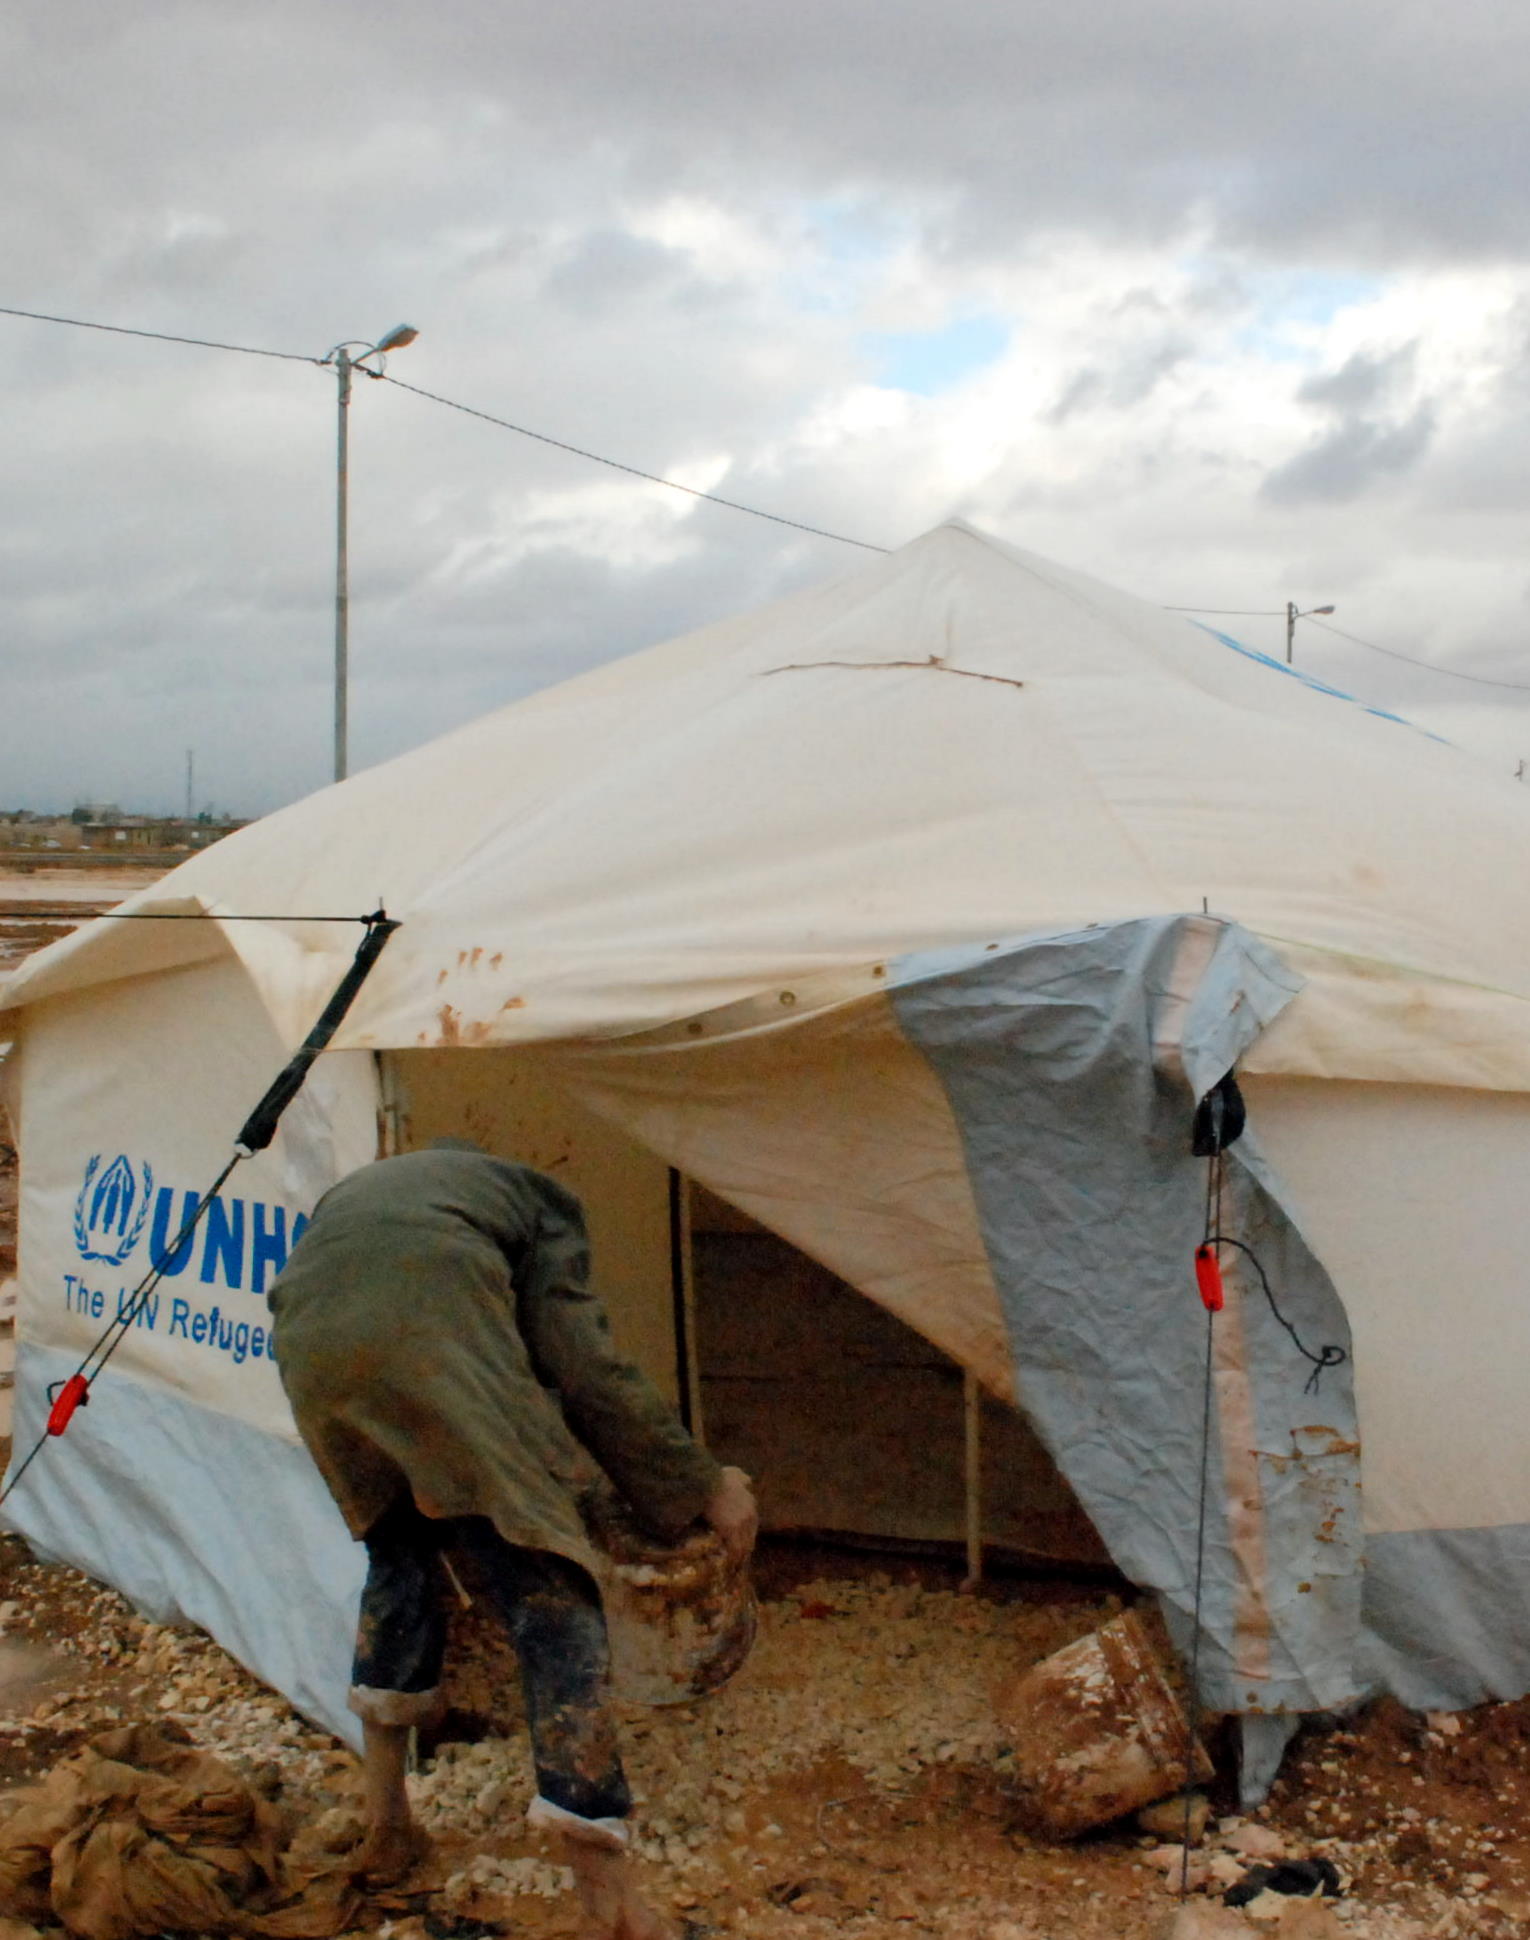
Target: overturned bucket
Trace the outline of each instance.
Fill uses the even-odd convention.
[[[999,1692],[995,1712],[1012,1741],[1020,1812],[1034,1830],[1055,1838],[1068,1839],[1166,1796],[1185,1785],[1191,1762],[1195,1782],[1211,1777],[1213,1767],[1198,1737],[1193,1740],[1188,1720],[1143,1622],[1130,1610],[1096,1632],[1045,1659]]]
[[[614,1686],[621,1697],[652,1706],[684,1704],[719,1689],[743,1666],[757,1631],[757,1609],[747,1557],[734,1559],[711,1529],[698,1530],[673,1546],[661,1545],[642,1532],[614,1499],[605,1498],[587,1508],[587,1520],[597,1548],[600,1582],[611,1644]]]

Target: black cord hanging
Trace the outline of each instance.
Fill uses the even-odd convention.
[[[1184,1812],[1179,1877],[1179,1899],[1188,1898],[1193,1804],[1203,1713],[1199,1675],[1203,1607],[1206,1534],[1213,1393],[1215,1316],[1224,1307],[1224,1294],[1212,1241],[1220,1227],[1223,1173],[1222,1140],[1227,1118],[1227,1094],[1222,1088],[1231,1084],[1230,1074],[1197,1108],[1196,1133],[1202,1133],[1202,1111],[1206,1113],[1204,1133],[1209,1142],[1207,1188],[1202,1241],[1195,1255],[1196,1279],[1205,1314],[1205,1347],[1203,1368],[1200,1464],[1197,1497],[1196,1542],[1192,1606],[1192,1630],[1184,1788]]]
[[[1226,1148],[1243,1135],[1247,1120],[1246,1106],[1231,1070],[1197,1104],[1192,1129],[1191,1154],[1208,1159],[1203,1235],[1194,1257],[1195,1280],[1207,1316],[1202,1405],[1201,1450],[1193,1598],[1189,1712],[1179,1896],[1187,1898],[1192,1824],[1192,1801],[1202,1717],[1199,1670],[1204,1594],[1204,1577],[1214,1365],[1214,1320],[1226,1303],[1219,1256],[1221,1247],[1233,1247],[1252,1263],[1273,1316],[1313,1368],[1303,1392],[1316,1392],[1323,1371],[1349,1359],[1346,1350],[1332,1343],[1312,1352],[1277,1303],[1265,1268],[1252,1247],[1221,1230]]]
[[[1290,1337],[1297,1350],[1313,1367],[1303,1389],[1303,1393],[1317,1393],[1324,1370],[1343,1364],[1349,1358],[1347,1350],[1335,1344],[1326,1344],[1315,1352],[1306,1346],[1295,1327],[1278,1306],[1267,1274],[1255,1251],[1244,1242],[1218,1232],[1209,1243],[1215,1247],[1226,1246],[1235,1248],[1249,1259],[1257,1275],[1272,1315]]]
[[[1303,1392],[1316,1393],[1325,1369],[1343,1364],[1349,1357],[1345,1348],[1329,1343],[1315,1352],[1304,1343],[1296,1327],[1281,1310],[1264,1267],[1251,1245],[1221,1231],[1222,1153],[1244,1133],[1247,1120],[1246,1108],[1233,1072],[1229,1072],[1198,1102],[1192,1128],[1192,1154],[1209,1160],[1205,1233],[1195,1257],[1196,1279],[1209,1310],[1213,1297],[1219,1310],[1224,1301],[1219,1254],[1221,1247],[1233,1247],[1251,1262],[1273,1317],[1289,1336],[1297,1350],[1313,1367]]]

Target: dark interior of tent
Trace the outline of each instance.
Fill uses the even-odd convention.
[[[1072,1491],[1021,1414],[968,1379],[958,1362],[802,1251],[569,1097],[553,1069],[523,1052],[463,1049],[398,1053],[383,1060],[384,1145],[404,1150],[445,1134],[472,1137],[491,1151],[543,1169],[581,1195],[589,1218],[596,1279],[621,1344],[670,1395],[719,1459],[744,1467],[756,1480],[765,1528],[779,1539],[970,1561],[980,1541],[984,1569],[1091,1575],[1112,1572],[1103,1543]]]
[[[778,1531],[891,1550],[952,1550],[964,1545],[968,1529],[969,1433],[976,1438],[976,1511],[988,1564],[1068,1569],[1109,1563],[1091,1521],[1024,1419],[1013,1407],[979,1391],[971,1396],[960,1364],[783,1239],[699,1186],[690,1185],[688,1213],[697,1377],[704,1434],[716,1454],[758,1476],[767,1522]]]

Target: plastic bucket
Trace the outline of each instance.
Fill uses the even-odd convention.
[[[746,1660],[756,1636],[757,1610],[747,1558],[734,1560],[711,1530],[698,1531],[672,1547],[656,1543],[637,1529],[615,1504],[604,1500],[587,1519],[597,1546],[601,1586],[611,1644],[614,1686],[621,1697],[652,1706],[684,1704],[716,1690],[729,1680]]]
[[[1192,1743],[1189,1723],[1142,1621],[1130,1610],[1100,1630],[1045,1659],[999,1692],[995,1712],[1013,1741],[1019,1809],[1033,1830],[1066,1840],[1164,1797],[1185,1784]],[[1194,1741],[1194,1780],[1210,1778],[1213,1768],[1198,1738]]]

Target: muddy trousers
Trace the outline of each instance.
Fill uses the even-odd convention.
[[[436,1709],[447,1636],[438,1554],[446,1547],[467,1555],[509,1633],[519,1664],[538,1785],[530,1817],[545,1823],[604,1827],[616,1840],[631,1809],[609,1699],[609,1645],[599,1593],[586,1570],[557,1554],[510,1545],[487,1518],[427,1519],[406,1495],[385,1511],[364,1537],[369,1567],[362,1598],[349,1707],[365,1720],[392,1726],[424,1722]]]

